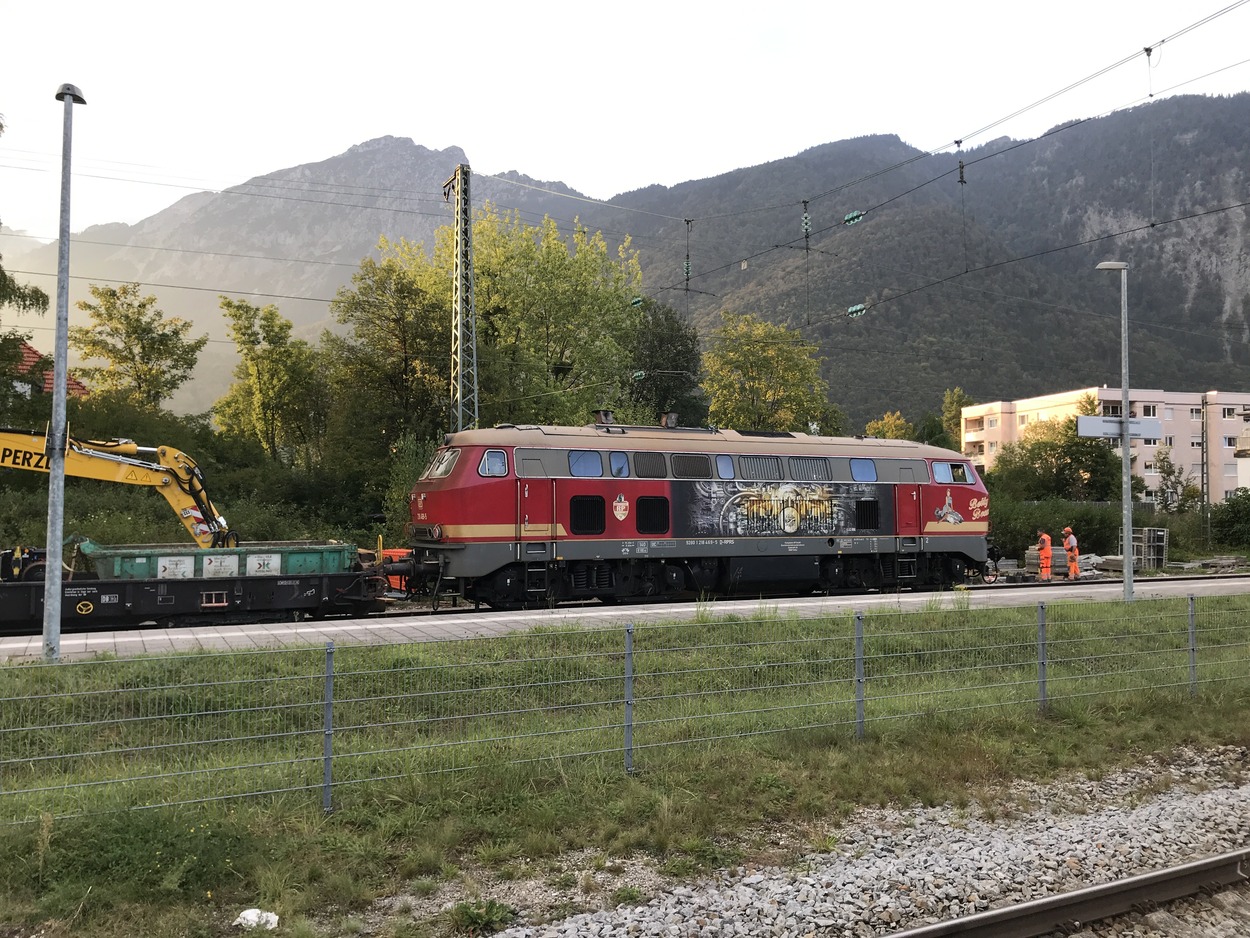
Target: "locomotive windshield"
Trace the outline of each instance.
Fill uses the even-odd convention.
[[[451,472],[457,460],[460,450],[452,448],[436,452],[429,465],[421,476],[421,479],[443,478]]]

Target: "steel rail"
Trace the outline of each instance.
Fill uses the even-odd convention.
[[[947,920],[892,934],[891,938],[938,938],[942,936],[961,936],[965,938],[1033,938],[1055,932],[1070,934],[1086,924],[1133,911],[1149,911],[1159,904],[1200,894],[1209,894],[1229,886],[1246,882],[1248,878],[1242,867],[1250,857],[1250,849],[1242,849],[1173,867],[968,916]]]

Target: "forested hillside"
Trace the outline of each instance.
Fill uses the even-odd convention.
[[[832,401],[846,409],[853,427],[893,409],[913,419],[939,408],[944,389],[960,385],[977,400],[1001,399],[1119,381],[1119,296],[1117,279],[1093,270],[1101,259],[1128,261],[1134,385],[1191,390],[1250,387],[1250,266],[1246,261],[1250,93],[1225,98],[1173,97],[1094,120],[1074,121],[1031,141],[997,140],[975,148],[926,155],[888,135],[836,142],[722,176],[624,193],[607,204],[581,199],[569,186],[513,175],[474,178],[473,199],[536,226],[546,214],[570,239],[577,226],[638,251],[644,296],[687,316],[705,338],[724,312],[751,314],[795,329],[819,348]],[[101,226],[82,232],[73,246],[76,299],[93,283],[141,281],[168,313],[190,319],[212,336],[196,378],[173,402],[180,410],[203,411],[223,392],[235,357],[218,304],[219,293],[276,305],[306,339],[333,323],[328,304],[384,236],[434,246],[434,232],[452,219],[442,184],[466,157],[457,147],[435,152],[405,139],[380,138],[321,162],[268,173],[224,193],[192,195],[140,224]],[[31,254],[6,253],[9,269],[54,270],[55,245]],[[857,303],[868,308],[857,320],[845,315]],[[853,226],[842,223],[850,211],[865,213]],[[51,279],[27,278],[52,293]]]

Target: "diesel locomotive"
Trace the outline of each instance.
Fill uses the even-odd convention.
[[[971,463],[957,452],[909,441],[683,427],[618,425],[605,414],[594,424],[580,427],[504,425],[449,434],[410,493],[409,591],[438,599],[451,596],[497,608],[533,607],[574,600],[629,601],[696,596],[757,596],[939,588],[957,584],[986,561],[990,511],[986,489]]]

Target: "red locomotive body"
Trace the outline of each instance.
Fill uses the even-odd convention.
[[[500,608],[590,598],[610,601],[684,595],[776,595],[907,587],[936,588],[964,581],[966,569],[986,561],[989,522],[987,490],[966,458],[955,452],[908,441],[603,424],[583,427],[505,426],[450,434],[411,493],[411,525],[415,582],[436,595],[450,593]]]

